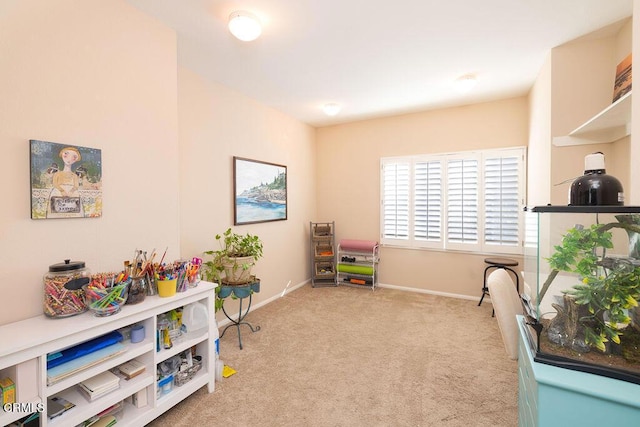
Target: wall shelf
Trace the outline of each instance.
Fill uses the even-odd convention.
[[[632,92],[629,92],[603,110],[580,126],[565,136],[553,137],[553,144],[556,146],[567,146],[591,144],[604,143],[611,143],[631,134],[631,114]]]

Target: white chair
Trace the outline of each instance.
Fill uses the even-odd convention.
[[[508,272],[503,269],[497,269],[490,274],[487,280],[487,285],[490,294],[491,300],[506,351],[510,359],[517,360],[518,356],[518,328],[516,315],[523,314],[523,310],[519,295],[515,285]]]

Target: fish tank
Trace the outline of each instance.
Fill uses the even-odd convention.
[[[640,384],[640,207],[610,206],[539,206],[526,209],[524,264],[522,299],[530,342],[537,362],[605,376]]]

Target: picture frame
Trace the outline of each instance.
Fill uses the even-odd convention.
[[[98,218],[102,216],[102,166],[101,149],[37,140],[30,140],[30,175],[31,219],[76,218]]]
[[[234,156],[233,163],[234,225],[240,225],[276,221],[287,220],[288,211],[287,188],[287,166],[263,161],[255,160]]]
[[[631,91],[632,87],[632,54],[630,54],[626,57],[617,65],[615,79],[614,84],[613,99],[612,103],[616,101],[626,94]]]

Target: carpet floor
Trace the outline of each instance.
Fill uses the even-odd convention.
[[[215,392],[209,395],[204,387],[158,418],[152,426],[351,426],[444,426],[517,427],[517,363],[507,358],[495,318],[491,317],[492,305],[487,303],[480,307],[473,301],[381,288],[374,291],[349,287],[314,288],[306,285],[268,304],[250,312],[245,320],[262,329],[254,333],[242,325],[243,350],[239,349],[236,327],[230,328],[221,340],[221,359],[237,373],[217,383]]]

